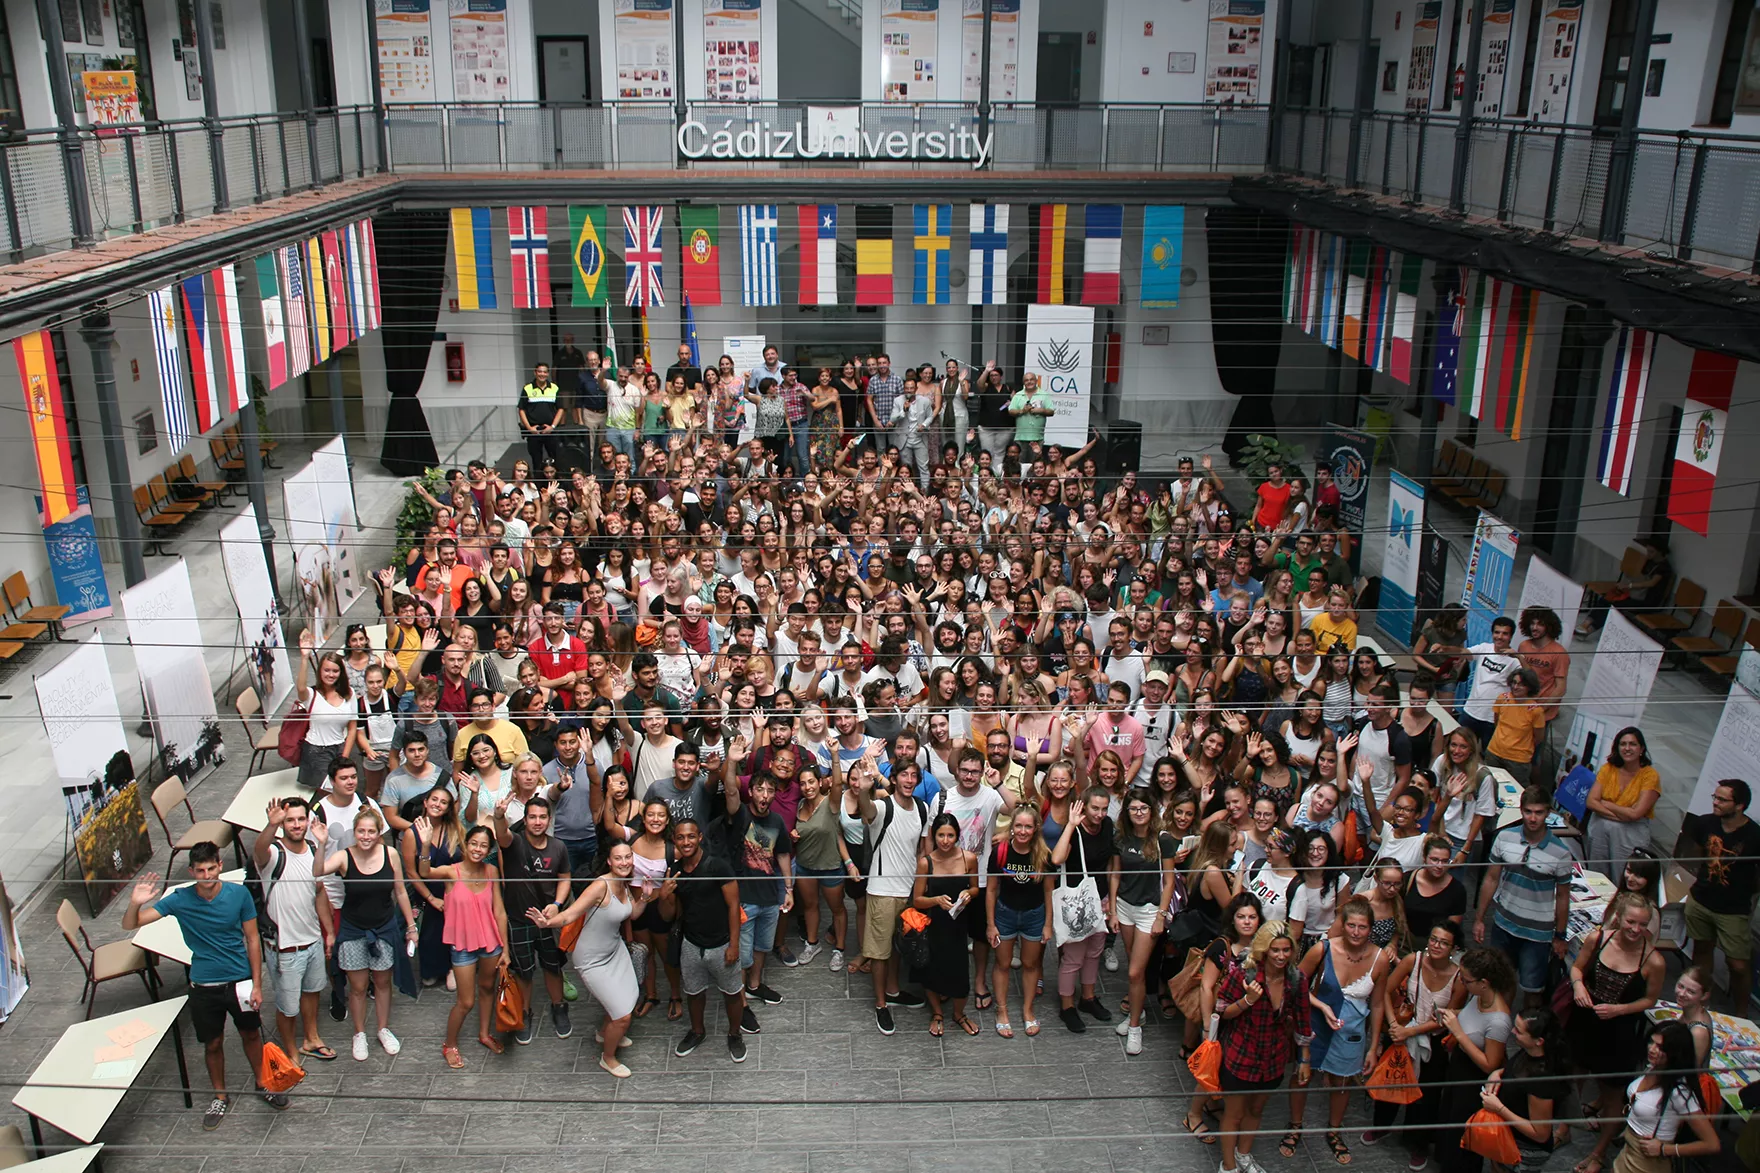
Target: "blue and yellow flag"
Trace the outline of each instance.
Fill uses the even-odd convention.
[[[923,205],[914,205],[914,261],[913,304],[944,305],[949,301],[949,272],[951,245],[952,206],[948,204]]]
[[[608,284],[605,279],[606,252],[603,241],[606,230],[607,210],[605,206],[572,206],[568,208],[570,224],[571,266],[573,282],[572,304],[576,306],[597,306],[607,304]]]
[[[451,209],[451,224],[456,265],[459,309],[464,310],[495,309],[497,305],[493,268],[491,216],[488,207]]]
[[[1175,308],[1179,302],[1183,264],[1183,241],[1185,226],[1185,210],[1183,206],[1149,206],[1144,209],[1144,248],[1142,270],[1141,304],[1145,308]]]

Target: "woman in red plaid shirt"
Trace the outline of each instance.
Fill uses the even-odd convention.
[[[1279,1085],[1297,1047],[1301,1050],[1296,1085],[1305,1088],[1312,1076],[1307,1052],[1313,1033],[1307,980],[1295,963],[1295,944],[1284,921],[1270,921],[1259,928],[1243,962],[1229,967],[1218,987],[1216,1001],[1222,1047],[1220,1086],[1226,1096],[1221,1127],[1221,1173],[1264,1173],[1250,1153],[1270,1092]]]

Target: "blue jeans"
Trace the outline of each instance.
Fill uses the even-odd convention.
[[[741,905],[745,916],[740,932],[739,944],[741,969],[749,968],[753,963],[755,953],[769,953],[774,940],[776,927],[780,913],[780,905],[759,905],[746,903]]]
[[[1542,991],[1545,987],[1549,962],[1552,955],[1552,942],[1532,940],[1515,936],[1493,921],[1488,928],[1486,945],[1505,954],[1515,963],[1520,988],[1525,992],[1533,993]]]
[[[797,424],[793,425],[793,438],[789,447],[790,461],[794,466],[796,479],[805,477],[811,469],[809,426],[807,419],[803,419]]]
[[[633,463],[636,457],[635,429],[606,428],[606,441],[611,444],[615,451],[620,452],[628,456]]]

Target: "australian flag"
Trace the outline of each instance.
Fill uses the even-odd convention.
[[[1458,267],[1438,303],[1435,345],[1435,366],[1431,386],[1433,397],[1445,405],[1456,403],[1461,343],[1466,326],[1468,271]]]

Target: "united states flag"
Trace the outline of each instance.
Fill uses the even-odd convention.
[[[282,284],[285,291],[285,323],[289,361],[289,377],[298,376],[311,368],[311,344],[305,281],[299,246],[290,246],[281,250]]]

